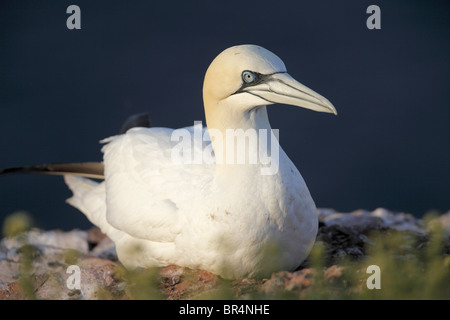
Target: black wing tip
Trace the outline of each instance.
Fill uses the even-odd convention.
[[[149,113],[145,112],[141,113],[140,113],[132,115],[126,119],[119,132],[119,134],[123,134],[127,132],[129,129],[137,127],[144,127],[148,128],[152,127],[151,121],[150,118]]]
[[[43,173],[43,174],[47,173],[51,173],[52,171],[49,166],[50,165],[44,164],[42,165],[36,165],[17,167],[13,167],[2,169],[0,171],[0,175],[12,174],[31,173]]]
[[[14,168],[10,168],[0,169],[0,175],[10,174],[12,173],[16,173],[22,168],[16,167],[12,167]]]

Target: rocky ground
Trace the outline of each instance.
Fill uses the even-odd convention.
[[[231,298],[241,299],[267,297],[289,297],[290,293],[300,295],[317,285],[315,276],[320,273],[324,282],[331,284],[341,280],[345,267],[339,261],[364,259],[368,247],[373,246],[373,240],[369,235],[376,231],[383,233],[390,231],[412,236],[416,239],[415,245],[419,247],[428,241],[427,233],[423,221],[408,214],[390,212],[384,209],[378,209],[372,212],[360,210],[349,213],[339,213],[330,209],[319,209],[320,222],[318,235],[315,247],[324,249],[325,263],[320,267],[312,265],[310,260],[306,261],[294,272],[283,271],[273,274],[269,279],[244,279],[228,281],[205,271],[196,271],[176,266],[171,266],[139,273],[130,273],[123,269],[117,259],[114,244],[96,228],[86,231],[74,230],[69,232],[33,230],[18,236],[2,239],[0,243],[0,299],[118,299],[141,298],[176,299]],[[71,265],[77,265],[81,273],[79,289],[70,287],[73,270],[67,269]],[[434,218],[445,229],[447,240],[450,233],[450,212]],[[450,254],[450,241],[446,241],[443,251],[444,256]]]

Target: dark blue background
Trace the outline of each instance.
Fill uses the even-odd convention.
[[[271,106],[269,110],[272,127],[280,129],[281,144],[303,175],[318,206],[345,211],[383,207],[420,216],[431,209],[449,210],[450,147],[449,120],[450,29],[448,1],[334,1],[84,1],[2,1],[0,5],[0,167],[52,162],[101,161],[99,140],[117,132],[130,114],[148,111],[155,126],[179,127],[192,125],[194,120],[204,120],[201,91],[204,73],[214,57],[228,46],[248,43],[262,45],[282,58],[293,77],[331,100],[339,112],[339,117],[281,105]],[[90,225],[83,215],[63,202],[70,194],[59,176],[0,176],[0,221],[8,214],[19,209],[28,210],[42,228],[86,228]],[[368,30],[366,8],[373,3],[381,7],[381,30]],[[81,30],[68,30],[66,9],[71,3],[81,7]]]

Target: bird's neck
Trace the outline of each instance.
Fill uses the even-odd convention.
[[[266,106],[255,107],[254,109],[246,111],[236,110],[227,106],[218,105],[218,106],[214,108],[214,112],[209,112],[211,108],[207,109],[205,113],[206,117],[206,122],[209,129],[215,129],[225,133],[227,129],[235,130],[240,129],[246,130],[251,129],[259,130],[260,129],[271,129],[268,117]]]
[[[261,106],[245,112],[235,111],[231,108],[215,109],[214,115],[206,114],[206,118],[208,129],[215,155],[217,172],[223,175],[237,175],[260,174],[265,175],[276,174],[278,170],[279,157],[283,152],[279,145],[278,139],[271,127],[268,118],[266,106]]]

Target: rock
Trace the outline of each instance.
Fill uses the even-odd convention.
[[[319,209],[319,219],[326,226],[331,226],[336,225],[340,227],[346,227],[354,229],[364,234],[372,230],[391,229],[401,231],[410,231],[419,233],[423,233],[423,229],[420,225],[419,221],[409,214],[401,213],[394,213],[382,208],[379,208],[371,212],[364,210],[359,210],[348,213],[339,213],[330,209]]]
[[[35,229],[11,238],[5,238],[0,241],[0,299],[22,299],[26,298],[67,300],[72,299],[90,300],[95,299],[125,299],[136,298],[136,291],[131,290],[132,286],[141,285],[140,290],[157,292],[141,296],[171,299],[200,299],[214,297],[224,299],[236,298],[241,299],[251,299],[263,297],[282,298],[288,296],[301,297],[323,282],[333,288],[333,285],[345,282],[344,272],[345,268],[338,263],[343,259],[359,260],[366,257],[366,249],[374,246],[374,240],[369,236],[375,232],[397,232],[414,243],[418,248],[425,247],[429,241],[424,223],[408,214],[391,212],[382,208],[371,211],[359,210],[348,213],[340,213],[330,209],[319,209],[319,230],[315,248],[324,248],[326,261],[323,267],[312,266],[309,261],[304,262],[297,270],[276,272],[267,279],[238,279],[230,282],[203,270],[193,270],[172,265],[158,269],[156,273],[144,274],[145,278],[128,278],[124,275],[122,266],[118,261],[114,243],[96,227],[86,231],[74,230],[66,232],[56,230],[52,231],[44,231]],[[73,273],[67,273],[69,265],[78,265],[80,272],[80,288],[68,289],[67,281]],[[448,238],[450,236],[450,212],[433,219],[442,226]],[[405,248],[403,258],[407,259],[414,248]],[[450,254],[450,238],[444,248],[444,254]],[[146,283],[139,283],[139,279],[145,279]],[[316,283],[317,276],[323,279]],[[365,269],[360,273],[365,276]]]
[[[332,265],[324,271],[324,275],[325,279],[331,283],[335,282],[335,281],[341,277],[343,273],[344,267],[343,267],[336,265]]]
[[[293,272],[288,272],[284,271],[272,274],[271,278],[263,283],[259,288],[259,291],[270,296],[283,294],[281,292],[289,292],[299,294],[306,291],[314,285],[316,280],[317,270],[310,268],[307,268]],[[342,275],[343,267],[333,265],[322,270],[322,278],[329,284],[335,283]]]
[[[348,213],[340,213],[330,209],[318,209],[320,225],[317,240],[325,244],[327,260],[327,265],[331,265],[339,261],[344,258],[359,259],[364,258],[368,247],[373,246],[372,240],[368,236],[376,232],[386,232],[390,230],[403,233],[405,237],[412,237],[420,238],[425,242],[426,231],[422,225],[422,221],[413,217],[412,215],[403,213],[394,213],[382,208],[379,208],[371,212],[364,210],[359,210]]]
[[[284,287],[285,280],[284,279],[289,272],[285,271],[283,271],[276,273],[272,274],[271,278],[264,282],[261,286],[259,290],[266,294],[273,293],[283,289]]]
[[[5,259],[1,260],[0,261],[0,286],[3,284],[12,282],[16,280],[20,271],[20,264],[16,262]]]
[[[201,293],[204,293],[215,289],[220,281],[218,276],[206,271],[200,270],[192,270],[188,268],[183,268],[176,266],[169,266],[161,268],[160,274],[162,278],[163,292],[169,300],[176,299],[182,299],[191,298]]]
[[[246,299],[252,299],[251,294],[258,291],[260,286],[265,282],[265,280],[257,279],[244,278],[244,279],[235,280],[231,283],[232,287],[234,290],[234,295],[233,297]]]
[[[105,294],[107,293],[115,298],[121,298],[124,294],[124,286],[123,282],[119,280],[114,276],[118,266],[117,263],[103,259],[94,257],[90,257],[81,261],[79,265],[81,272],[81,281],[80,298],[86,300],[98,299],[101,290]]]
[[[118,265],[112,260],[117,259],[114,245],[110,239],[105,237],[95,246],[93,251],[89,252],[88,233],[84,231],[74,230],[70,232],[33,230],[25,234],[10,238],[4,238],[0,243],[0,298],[5,299],[14,298],[12,299],[25,298],[18,280],[21,276],[21,271],[25,267],[27,255],[31,259],[31,276],[30,281],[34,297],[40,299],[97,299],[100,291],[107,291],[115,296],[120,295],[117,282],[112,277],[113,271]],[[71,275],[66,273],[67,269],[70,264],[79,265],[81,272],[81,290],[75,294],[73,290],[68,289],[66,284],[67,278]],[[105,257],[110,259],[101,259]]]
[[[40,251],[44,256],[57,254],[64,250],[74,250],[79,252],[82,254],[88,254],[87,232],[83,231],[75,230],[69,232],[55,231],[49,231],[45,232],[35,229],[22,235],[10,238],[4,238],[0,243],[0,258],[16,259],[14,257],[17,253],[18,250],[26,244],[34,247]]]
[[[260,290],[266,294],[271,294],[276,293],[283,290],[290,291],[300,291],[305,289],[309,287],[314,284],[314,276],[316,271],[311,268],[306,268],[298,271],[290,272],[284,271],[272,274],[271,278],[261,285]]]
[[[117,263],[98,258],[87,258],[79,261],[80,273],[80,289],[73,289],[68,287],[67,282],[72,273],[68,274],[66,272],[67,268],[61,268],[50,270],[44,273],[38,272],[33,272],[30,280],[32,289],[32,294],[35,299],[56,300],[68,300],[72,299],[83,300],[89,300],[98,299],[102,297],[115,298],[120,298],[124,295],[123,282],[118,280],[114,277],[114,273],[117,267]],[[0,285],[0,299],[23,299],[25,296],[18,279],[14,279],[13,281],[9,281]]]
[[[18,300],[22,299],[22,295],[21,291],[17,282],[10,282],[12,283],[8,283],[0,284],[0,300]]]
[[[178,266],[172,265],[169,266],[161,268],[160,274],[162,279],[162,280],[166,287],[170,287],[180,283],[181,279],[182,276],[184,272],[184,268]]]
[[[314,284],[314,278],[315,270],[311,268],[307,268],[292,273],[288,273],[286,278],[285,285],[286,290],[290,291],[297,290],[302,290],[307,288]]]

